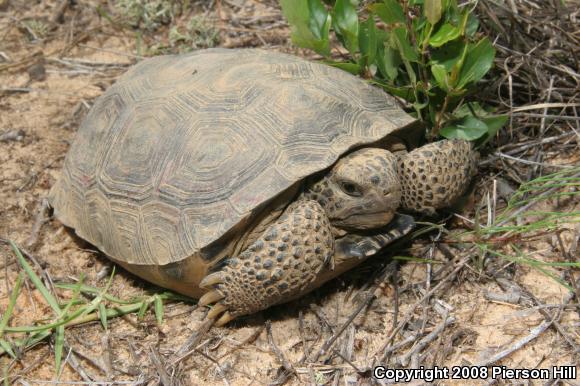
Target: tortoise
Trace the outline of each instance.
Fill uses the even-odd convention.
[[[463,191],[474,169],[473,152],[466,141],[444,140],[407,152],[408,140],[417,121],[402,110],[393,97],[342,70],[285,54],[253,49],[208,49],[187,54],[152,57],[134,66],[97,99],[81,125],[64,161],[63,171],[48,196],[56,218],[123,267],[146,280],[198,299],[201,305],[213,305],[208,315],[220,326],[233,319],[299,297],[354,266],[411,230],[415,221],[404,210],[430,213],[453,202]]]

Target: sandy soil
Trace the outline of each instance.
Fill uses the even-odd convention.
[[[270,319],[273,342],[296,372],[286,384],[370,384],[369,370],[376,363],[397,319],[410,318],[402,334],[395,337],[394,344],[411,335],[427,336],[448,316],[455,320],[426,344],[409,363],[403,356],[417,345],[406,345],[393,354],[409,369],[417,362],[427,367],[477,364],[528,336],[545,321],[544,309],[550,318],[559,313],[559,326],[578,348],[580,319],[577,309],[557,307],[569,293],[564,287],[531,267],[494,258],[483,271],[478,268],[476,256],[451,247],[452,259],[433,246],[429,236],[423,236],[410,245],[404,245],[388,254],[436,259],[438,264],[411,262],[402,265],[398,275],[398,306],[396,310],[394,281],[381,282],[378,273],[389,260],[381,255],[302,299],[234,322],[223,328],[213,328],[200,341],[196,351],[183,358],[175,353],[201,327],[206,310],[182,301],[166,305],[164,323],[158,327],[151,312],[141,321],[134,315],[111,320],[107,331],[97,322],[66,329],[67,363],[59,377],[55,376],[53,343],[50,339],[25,352],[15,362],[4,354],[0,361],[11,381],[32,384],[58,380],[65,384],[77,381],[195,384],[270,384],[281,374],[281,356],[275,353],[264,325]],[[0,73],[0,133],[19,132],[18,138],[0,142],[0,239],[13,241],[30,253],[53,280],[71,282],[84,275],[87,284],[103,288],[111,263],[91,246],[76,237],[56,220],[47,219],[37,233],[35,227],[41,202],[58,177],[66,151],[87,108],[137,58],[139,44],[168,43],[167,25],[139,43],[134,29],[122,28],[97,14],[97,6],[109,10],[107,1],[81,1],[65,10],[62,23],[49,21],[61,1],[37,1],[31,8],[22,0],[3,1],[9,5],[0,14]],[[274,1],[231,1],[218,2],[220,9],[205,11],[203,5],[196,2],[191,15],[205,15],[221,32],[221,46],[255,46],[301,54],[290,46],[287,28]],[[539,368],[578,363],[569,342],[552,325],[531,341],[497,363],[512,368]],[[50,319],[51,310],[30,283],[20,294],[10,325],[15,326]],[[0,310],[4,310],[20,267],[8,245],[0,242]],[[157,290],[148,284],[118,268],[109,292],[123,299]],[[530,256],[546,262],[563,262],[563,251],[554,234],[547,234],[525,245]],[[356,310],[369,287],[377,297],[346,329],[333,346],[341,355],[323,355],[312,361],[312,356]],[[514,303],[491,299],[488,294],[506,294],[498,278],[520,285],[522,301]],[[29,19],[42,20],[49,26],[45,38],[33,40],[22,23]],[[483,171],[477,187],[476,203],[492,189],[492,172]],[[564,225],[561,232],[565,251],[574,243],[574,224]],[[578,211],[578,204],[570,201],[547,203],[559,211]],[[443,283],[426,302],[413,306],[439,284]],[[566,269],[546,268],[559,278]],[[547,307],[536,307],[526,291]],[[56,291],[65,300],[71,293]],[[307,350],[310,360],[299,361]]]

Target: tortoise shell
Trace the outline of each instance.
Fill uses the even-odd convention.
[[[182,55],[156,57],[142,61],[127,72],[97,100],[82,124],[66,158],[62,175],[51,191],[50,201],[59,220],[116,261],[135,266],[167,265],[198,255],[240,224],[247,224],[252,215],[306,177],[331,166],[342,155],[352,149],[381,140],[391,133],[413,123],[414,119],[401,110],[391,96],[344,71],[289,55],[253,49],[210,49]]]

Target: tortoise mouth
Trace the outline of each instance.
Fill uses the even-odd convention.
[[[350,215],[342,219],[336,220],[334,223],[337,227],[349,229],[357,229],[361,230],[378,228],[387,225],[393,218],[395,214],[392,210],[385,211],[368,213],[358,213]]]

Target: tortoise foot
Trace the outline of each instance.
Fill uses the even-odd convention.
[[[404,209],[433,215],[437,209],[451,206],[466,190],[476,170],[477,153],[473,151],[470,142],[462,140],[442,140],[419,148],[399,158],[398,171],[402,189],[402,205]]]
[[[396,214],[393,220],[385,226],[372,231],[368,231],[364,234],[349,234],[335,241],[335,261],[340,266],[343,262],[351,260],[362,260],[374,255],[391,243],[401,238],[410,232],[416,226],[413,217],[403,214]]]
[[[217,324],[222,325],[239,316],[250,314],[293,299],[316,287],[312,284],[316,281],[321,270],[330,266],[334,250],[334,241],[328,220],[322,208],[315,200],[302,200],[291,204],[279,218],[253,243],[236,257],[230,258],[221,270],[207,275],[199,285],[210,290],[198,301],[201,306],[214,305],[208,314],[209,318],[217,319]]]

